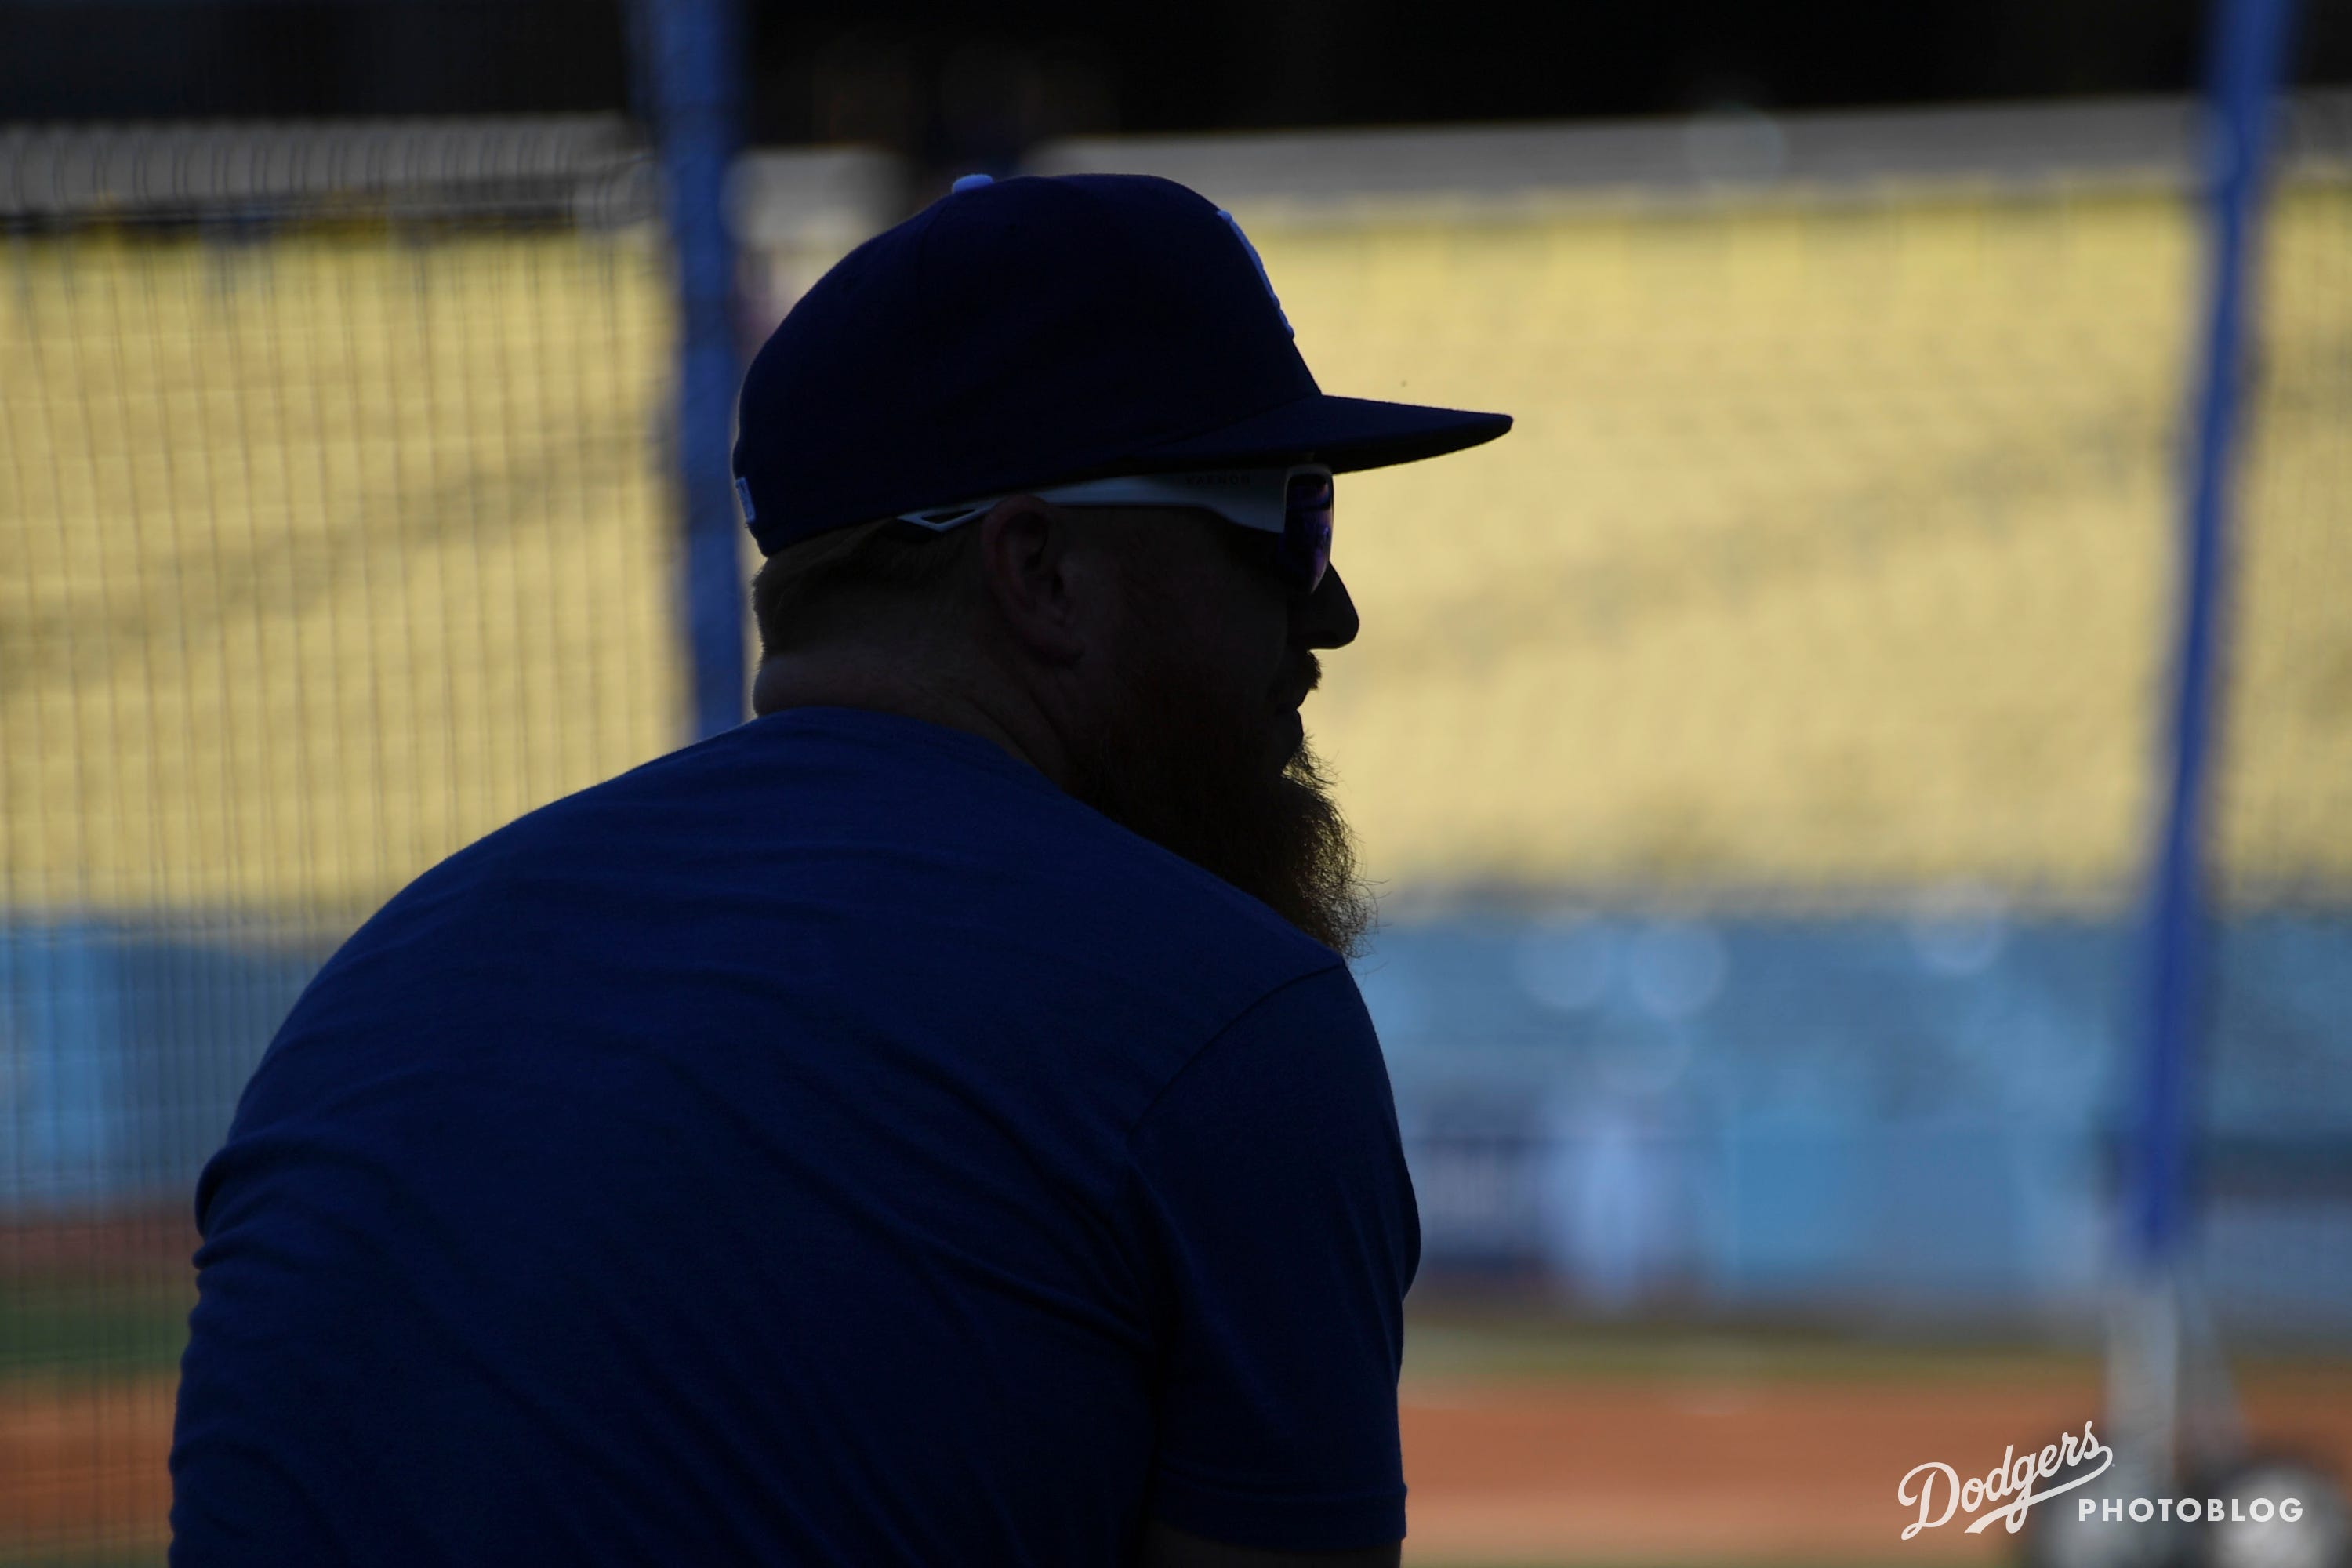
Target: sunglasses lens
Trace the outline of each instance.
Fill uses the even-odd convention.
[[[1287,483],[1281,558],[1286,570],[1292,574],[1303,592],[1313,592],[1328,570],[1332,546],[1334,510],[1334,481],[1328,474],[1302,473],[1292,476]]]

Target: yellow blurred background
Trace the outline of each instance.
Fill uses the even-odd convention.
[[[1456,459],[1348,478],[1337,559],[1365,616],[1308,714],[1376,874],[1396,889],[1470,885],[1853,900],[1959,879],[2059,906],[2115,904],[2136,875],[2153,772],[2183,374],[2199,259],[2189,206],[2179,192],[2052,183],[2028,190],[1926,184],[1715,200],[1532,199],[1511,210],[1241,208],[1326,389],[1512,411],[1512,437]],[[102,230],[13,240],[0,318],[0,895],[10,907],[363,912],[434,860],[528,808],[663,752],[683,739],[665,404],[672,332],[662,253],[646,230],[401,237],[347,226],[231,243]],[[2290,898],[2352,881],[2352,825],[2311,778],[2352,776],[2352,618],[2335,612],[2351,572],[2352,186],[2332,175],[2290,183],[2275,215],[2245,526],[2220,861],[2248,897]]]

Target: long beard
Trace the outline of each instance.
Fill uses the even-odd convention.
[[[1353,841],[1318,761],[1303,740],[1279,771],[1270,765],[1263,712],[1232,710],[1206,700],[1202,684],[1165,663],[1129,678],[1129,699],[1087,751],[1071,758],[1070,793],[1118,822],[1258,899],[1309,937],[1346,956],[1357,955],[1374,921],[1376,901],[1359,871]]]

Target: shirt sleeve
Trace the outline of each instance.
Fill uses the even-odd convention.
[[[1151,1510],[1177,1529],[1231,1544],[1286,1551],[1345,1551],[1392,1542],[1404,1537],[1404,1492],[1395,1395],[1402,1350],[1402,1299],[1419,1262],[1419,1223],[1388,1079],[1373,1028],[1349,971],[1339,965],[1281,986],[1236,1019],[1194,1058],[1142,1119],[1130,1141],[1141,1220],[1161,1286],[1164,1374]]]

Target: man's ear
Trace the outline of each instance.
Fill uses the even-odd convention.
[[[1019,643],[1037,657],[1056,664],[1075,662],[1086,650],[1083,606],[1073,571],[1069,519],[1057,509],[1030,495],[1005,498],[973,526],[979,530],[982,567],[990,598]]]

